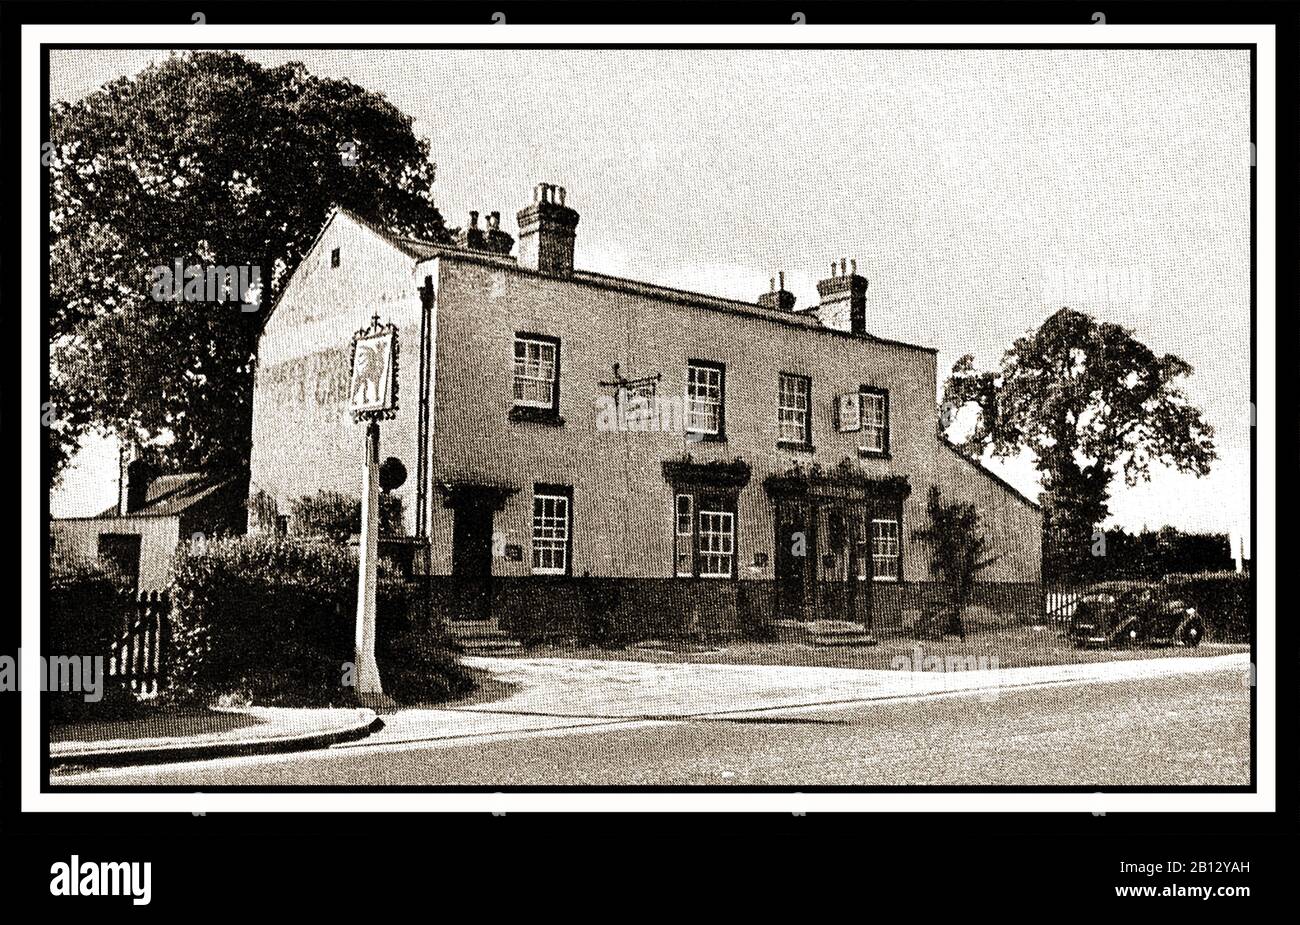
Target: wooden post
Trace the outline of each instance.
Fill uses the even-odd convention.
[[[380,701],[384,697],[375,654],[376,614],[376,595],[379,525],[379,423],[372,419],[367,425],[361,514],[362,524],[359,551],[359,577],[355,644],[356,688],[363,701]]]

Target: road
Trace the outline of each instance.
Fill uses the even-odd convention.
[[[731,715],[701,715],[675,719],[564,717],[556,727],[533,715],[528,724],[434,740],[375,739],[320,751],[61,775],[56,782],[85,785],[162,785],[188,787],[298,785],[340,786],[515,785],[874,785],[1064,785],[1073,786],[1249,784],[1250,692],[1239,664],[1230,667],[1157,677],[1008,688],[992,696],[969,692],[928,697],[794,707]],[[493,704],[477,707],[490,719]]]

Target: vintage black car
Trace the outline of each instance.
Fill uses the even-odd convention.
[[[1161,586],[1140,582],[1115,581],[1098,584],[1089,588],[1075,606],[1068,625],[1068,635],[1079,648],[1090,645],[1113,646],[1145,644],[1179,644],[1190,648],[1199,644],[1204,635],[1204,622],[1192,606],[1171,597]]]

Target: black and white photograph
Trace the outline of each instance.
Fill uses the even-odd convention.
[[[1273,73],[1287,53],[1245,27],[1128,27],[1081,14],[1047,40],[939,25],[873,34],[793,10],[758,28],[625,26],[562,35],[502,11],[461,27],[241,27],[213,8],[134,35],[53,25],[24,38],[25,137],[38,130],[41,160],[24,192],[23,414],[41,397],[39,444],[22,447],[36,496],[24,500],[24,690],[23,758],[36,803],[71,812],[221,811],[274,792],[277,812],[369,807],[492,811],[658,808],[893,811],[1244,812],[1276,808],[1278,701],[1274,212],[1274,194]],[[74,856],[50,892],[72,895],[97,873]]]

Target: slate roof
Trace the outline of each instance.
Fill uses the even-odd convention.
[[[126,516],[132,517],[145,516],[176,516],[197,504],[233,486],[235,481],[233,477],[217,478],[203,472],[192,472],[158,476],[149,484],[144,505]],[[96,515],[94,519],[118,518],[118,508],[117,504]]]

